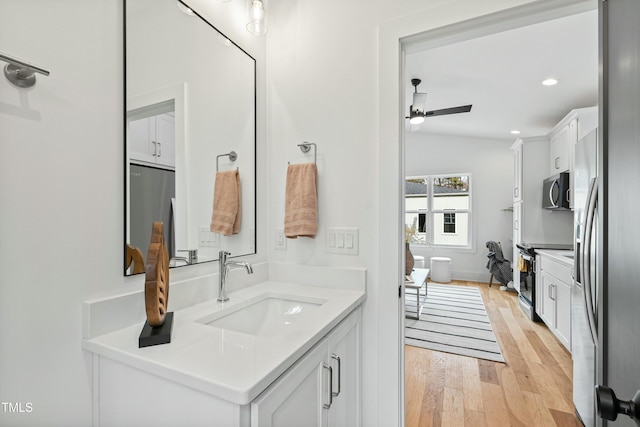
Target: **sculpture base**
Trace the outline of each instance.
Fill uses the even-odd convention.
[[[139,337],[139,348],[156,345],[171,343],[171,337],[173,318],[173,312],[167,312],[164,323],[160,326],[152,328],[146,320]]]

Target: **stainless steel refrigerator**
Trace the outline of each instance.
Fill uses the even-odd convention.
[[[586,427],[595,427],[595,411],[594,388],[597,383],[596,378],[597,354],[596,350],[597,336],[597,299],[599,284],[597,278],[598,216],[598,139],[597,128],[578,141],[575,150],[574,183],[574,238],[575,260],[574,283],[571,296],[572,320],[573,398],[577,414]]]
[[[130,219],[129,244],[140,249],[146,261],[153,221],[164,221],[164,232],[169,256],[174,256],[173,246],[172,207],[172,198],[175,198],[175,171],[148,166],[130,164],[130,190],[129,211]]]

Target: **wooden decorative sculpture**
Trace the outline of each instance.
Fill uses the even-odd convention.
[[[132,273],[135,274],[145,273],[145,269],[144,258],[142,253],[140,249],[127,244],[126,247],[126,252],[125,269],[128,269],[133,262],[133,268]]]
[[[146,313],[148,322],[151,327],[158,327],[164,324],[167,310],[169,291],[169,263],[168,254],[164,239],[164,227],[162,222],[154,222],[152,228],[152,233],[145,268],[145,299]]]

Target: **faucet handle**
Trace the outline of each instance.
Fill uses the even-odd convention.
[[[190,264],[197,260],[198,254],[198,250],[196,249],[186,249],[184,250],[177,250],[177,252],[187,252],[188,254],[188,260]]]
[[[228,251],[223,250],[219,251],[219,259],[225,261],[226,261],[227,257],[232,254]]]

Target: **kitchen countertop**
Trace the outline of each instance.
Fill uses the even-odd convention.
[[[298,285],[284,282],[268,281],[231,293],[229,302],[222,303],[212,300],[175,311],[171,342],[167,344],[138,348],[138,340],[143,324],[137,324],[90,339],[82,340],[84,349],[135,368],[202,391],[233,403],[243,405],[249,403],[291,365],[364,301],[366,294],[362,291]],[[266,294],[273,297],[324,300],[323,304],[314,309],[311,315],[299,319],[295,325],[269,337],[254,336],[197,322],[216,313],[251,304],[254,299]]]
[[[573,268],[574,266],[574,251],[570,250],[562,250],[540,249],[536,249],[535,252],[540,255],[548,257],[566,266]]]

